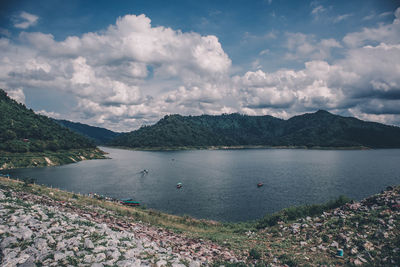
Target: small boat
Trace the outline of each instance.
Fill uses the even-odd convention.
[[[123,199],[119,202],[122,204],[128,206],[140,206],[140,202],[136,201],[135,201],[132,199]]]
[[[262,187],[263,185],[263,183],[259,182],[257,185],[257,187]]]
[[[176,186],[178,190],[179,189],[182,188],[183,184],[182,186],[182,183],[178,183]]]

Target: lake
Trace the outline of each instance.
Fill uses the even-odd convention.
[[[178,215],[188,215],[192,217],[234,222],[258,219],[265,215],[289,206],[316,203],[322,203],[342,195],[358,200],[381,191],[389,185],[400,184],[400,149],[364,150],[323,150],[275,149],[211,150],[177,151],[134,151],[102,147],[111,159],[86,161],[62,166],[11,170],[7,172],[13,177],[22,178],[26,177],[35,178],[37,183],[55,187],[79,193],[96,193],[120,199],[131,197],[140,202],[147,207]],[[180,190],[175,187],[178,181],[184,185]],[[144,169],[148,170],[148,175],[140,173]],[[259,182],[264,183],[261,188],[256,187]]]

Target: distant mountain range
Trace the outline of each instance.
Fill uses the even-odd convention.
[[[104,145],[108,143],[114,138],[121,134],[104,128],[92,126],[80,123],[68,121],[66,120],[55,120],[57,123],[63,126],[68,128],[73,131],[79,134],[83,135],[92,140],[98,145]]]
[[[347,148],[351,147],[382,148],[400,148],[400,128],[373,122],[367,122],[351,117],[346,117],[335,115],[323,110],[312,113],[308,113],[285,120],[269,116],[251,116],[235,114],[213,116],[209,115],[195,116],[168,115],[152,126],[144,126],[137,130],[117,136],[109,145],[142,149],[161,148],[202,147],[219,146],[278,146],[320,148]]]

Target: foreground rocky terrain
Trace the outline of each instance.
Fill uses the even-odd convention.
[[[64,202],[58,202],[48,197],[31,194],[25,192],[0,189],[0,236],[1,260],[2,266],[16,266],[20,264],[27,266],[35,265],[56,266],[164,266],[200,266],[200,263],[210,263],[218,259],[224,259],[233,262],[237,261],[236,257],[229,251],[209,242],[187,238],[159,228],[153,227],[139,222],[133,223],[122,222],[114,219],[111,214],[107,216],[99,216],[99,208],[93,207],[93,211],[83,211]]]
[[[275,225],[257,229],[255,223],[239,224],[225,224],[169,215],[155,211],[138,208],[128,208],[111,201],[95,199],[41,186],[0,178],[0,266],[183,266],[292,266],[315,265],[335,266],[333,265],[400,266],[400,187],[388,187],[386,191],[368,198],[360,202],[352,202],[314,217],[305,217],[295,221],[278,221]],[[343,256],[337,256],[337,250],[343,250]]]

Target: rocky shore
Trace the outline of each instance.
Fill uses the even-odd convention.
[[[84,210],[74,206],[72,198],[71,203],[55,200],[50,197],[19,191],[3,187],[0,191],[0,260],[1,266],[117,266],[172,266],[179,267],[208,265],[218,260],[237,262],[238,258],[230,251],[206,240],[196,240],[159,228],[140,222],[128,222],[115,219],[112,213],[94,206]]]
[[[95,199],[41,186],[27,184],[0,177],[0,266],[183,266],[332,266],[400,266],[400,187],[389,187],[380,193],[358,202],[352,202],[319,215],[287,222],[279,221],[273,226],[257,229],[254,224],[226,224],[164,214],[156,211],[125,207],[114,202]]]

